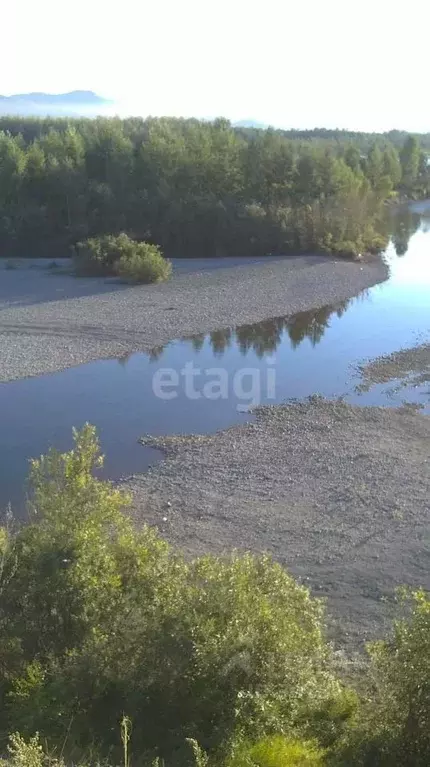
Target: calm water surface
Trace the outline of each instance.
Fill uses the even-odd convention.
[[[106,457],[105,475],[114,478],[139,472],[158,459],[158,453],[137,443],[141,434],[206,433],[246,420],[250,416],[245,412],[251,399],[251,384],[260,384],[260,401],[281,402],[289,398],[301,398],[317,393],[330,397],[343,396],[350,403],[395,406],[405,400],[421,405],[430,413],[429,385],[393,391],[393,383],[374,386],[365,394],[355,390],[361,380],[354,367],[358,362],[410,346],[430,337],[430,207],[419,205],[395,217],[393,240],[386,254],[390,269],[390,279],[343,304],[297,315],[289,319],[275,318],[256,325],[245,326],[173,342],[149,355],[133,354],[127,358],[98,361],[59,373],[0,385],[0,411],[2,415],[0,438],[0,508],[11,501],[17,510],[23,507],[23,488],[30,457],[40,455],[53,444],[61,450],[70,448],[72,426],[82,426],[87,420],[97,426]],[[170,399],[160,399],[153,392],[154,375],[165,369],[178,376],[179,386],[163,389],[176,395]],[[200,394],[222,375],[228,398],[208,399]],[[186,397],[184,376],[180,374],[186,363],[194,365],[193,398]],[[237,398],[237,391],[241,379],[243,397]]]

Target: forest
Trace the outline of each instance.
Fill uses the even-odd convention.
[[[421,198],[430,195],[429,139],[396,131],[386,134],[356,134],[343,131],[284,131],[234,127],[225,118],[207,122],[192,119],[154,118],[43,119],[5,117],[0,119],[0,256],[69,256],[70,247],[87,238],[124,232],[130,236],[157,245],[168,256],[212,256],[321,251],[349,255],[382,249],[386,241],[382,221],[383,202],[392,199]]]

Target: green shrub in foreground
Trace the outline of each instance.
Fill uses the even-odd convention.
[[[302,733],[312,738],[314,725],[321,732],[321,715],[342,698],[343,690],[330,671],[330,652],[324,638],[322,605],[269,558],[233,554],[223,558],[208,556],[189,562],[173,552],[150,528],[135,530],[123,511],[129,499],[111,484],[94,478],[93,469],[101,464],[94,428],[88,426],[76,433],[74,450],[63,455],[54,451],[32,463],[31,479],[34,488],[31,523],[9,537],[1,533],[4,566],[1,575],[0,628],[1,632],[0,695],[2,733],[18,731],[28,738],[38,731],[54,747],[63,744],[67,732],[67,758],[76,759],[90,750],[101,758],[119,759],[118,723],[124,711],[133,721],[133,753],[151,758],[156,753],[169,760],[192,737],[210,754],[226,750],[237,737],[257,739],[270,732]],[[327,722],[328,737],[332,738],[332,722]]]
[[[237,748],[230,759],[226,762],[225,767],[321,767],[326,763],[323,751],[315,743],[278,736],[266,737],[253,744],[242,744]]]
[[[372,767],[376,765],[380,767],[427,767],[430,763],[430,595],[422,590],[411,594],[404,593],[400,605],[409,612],[395,623],[392,637],[368,646],[371,662],[368,674],[368,690],[356,724],[347,737],[345,747],[340,749],[339,763]]]
[[[107,235],[91,238],[77,244],[75,248],[75,269],[78,275],[111,276],[118,275],[130,281],[142,283],[154,283],[167,280],[171,273],[171,263],[163,257],[161,251],[157,246],[144,242],[137,242],[124,233],[117,236]]]
[[[39,741],[39,736],[37,733],[26,741],[19,733],[16,732],[10,735],[7,748],[8,754],[8,759],[3,762],[11,767],[42,767],[48,760]],[[56,760],[52,760],[52,767],[59,764]]]
[[[225,760],[216,761],[216,767],[322,767],[325,763],[324,754],[315,743],[287,738],[283,736],[266,737],[255,743],[243,743],[234,749],[234,754]],[[66,767],[61,757],[45,754],[38,733],[26,741],[19,733],[15,733],[10,736],[8,746],[8,767],[43,767],[47,765],[51,767]],[[215,763],[208,756],[195,740],[188,738],[184,746],[184,751],[187,755],[186,760],[187,767],[215,767]],[[128,750],[129,742],[123,739],[123,748],[122,763],[123,767],[128,767],[133,759]],[[138,762],[143,767],[161,767],[161,761],[156,758],[150,762]]]
[[[391,734],[395,745],[394,751],[398,764],[413,764],[417,767],[430,764],[430,597],[428,593],[419,591],[410,596],[405,595],[403,604],[408,606],[410,614],[395,623],[393,638],[373,644],[370,648],[374,683],[376,688],[375,703],[375,714],[372,718],[384,731]]]
[[[430,763],[430,598],[421,591],[409,598],[410,613],[395,624],[393,638],[371,645],[367,692],[358,709],[355,695],[341,686],[332,673],[330,651],[324,638],[322,605],[269,558],[235,554],[224,557],[206,556],[187,562],[147,527],[137,531],[123,512],[130,498],[109,483],[97,480],[93,472],[102,464],[94,428],[89,426],[74,434],[75,448],[64,455],[53,450],[31,464],[33,492],[29,524],[15,532],[0,527],[0,737],[6,745],[7,733],[19,731],[27,741],[38,732],[54,754],[63,749],[67,762],[91,758],[117,764],[122,757],[119,724],[125,711],[133,723],[130,753],[142,764],[150,764],[157,753],[174,767],[190,763],[190,738],[199,744],[213,767],[284,767],[289,764],[334,765],[421,767]],[[20,739],[14,759],[18,767],[36,767],[18,763],[25,742]],[[36,740],[28,745],[33,756],[40,754]]]

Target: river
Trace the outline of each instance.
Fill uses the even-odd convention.
[[[221,429],[250,417],[249,406],[261,403],[276,403],[317,394],[330,398],[344,397],[347,402],[365,405],[397,406],[406,400],[430,412],[428,384],[396,387],[396,382],[380,383],[363,390],[357,365],[364,361],[427,341],[430,335],[430,204],[418,203],[392,215],[392,241],[384,255],[391,275],[385,282],[342,304],[285,318],[273,318],[259,324],[219,330],[210,334],[174,341],[150,354],[136,353],[126,358],[98,361],[49,375],[0,384],[0,407],[2,414],[2,427],[0,435],[0,507],[4,509],[9,501],[20,515],[24,505],[24,488],[29,458],[45,452],[52,444],[61,450],[70,448],[72,427],[78,427],[89,421],[97,426],[106,460],[103,475],[115,479],[143,471],[160,456],[157,452],[137,442],[142,434],[206,433]]]

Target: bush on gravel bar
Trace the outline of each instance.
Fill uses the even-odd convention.
[[[75,246],[75,270],[78,275],[111,276],[117,275],[127,280],[140,283],[156,283],[168,279],[171,273],[171,263],[163,255],[159,247],[146,242],[137,242],[124,233],[117,236],[109,235],[91,238],[79,243]]]

